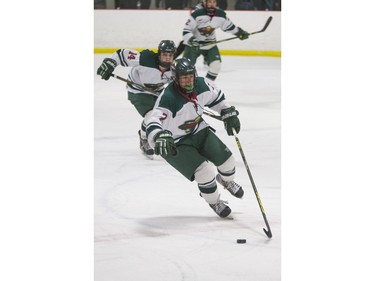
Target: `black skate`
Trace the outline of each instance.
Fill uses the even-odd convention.
[[[241,186],[234,182],[235,181],[230,181],[228,182],[223,180],[219,173],[216,177],[217,182],[218,182],[227,190],[234,196],[238,198],[242,198],[244,194],[244,191]]]

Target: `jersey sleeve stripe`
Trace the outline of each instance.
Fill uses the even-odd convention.
[[[225,99],[225,97],[224,93],[220,90],[220,91],[217,98],[211,103],[206,105],[206,106],[210,108],[218,104]]]
[[[237,27],[233,24],[231,24],[231,25],[227,27],[224,31],[226,32],[227,31],[231,31],[235,29]]]
[[[153,131],[157,129],[163,130],[163,129],[160,124],[159,124],[155,122],[152,122],[148,124],[146,130],[146,134],[148,135]]]
[[[123,50],[117,50],[117,52],[119,56],[122,67],[123,66],[127,67],[128,65],[126,62],[125,58],[124,57]]]

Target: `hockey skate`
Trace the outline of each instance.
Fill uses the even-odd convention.
[[[217,215],[223,218],[224,218],[230,215],[231,211],[230,207],[226,205],[227,203],[226,201],[220,200],[220,196],[216,204],[209,204],[209,205],[214,211]]]
[[[140,148],[143,153],[147,158],[152,159],[153,159],[154,151],[150,146],[146,138],[143,138],[142,139],[140,129],[138,132],[140,140]]]
[[[218,182],[227,190],[234,196],[238,198],[242,198],[244,194],[242,187],[233,181],[229,181],[229,182],[223,180],[219,173],[216,177],[217,182]]]

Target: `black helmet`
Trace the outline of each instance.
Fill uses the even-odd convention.
[[[169,40],[163,40],[159,43],[158,50],[158,51],[159,56],[161,52],[166,53],[171,53],[175,54],[176,50],[176,47],[173,41]]]
[[[187,75],[192,74],[194,75],[194,83],[197,76],[197,74],[195,66],[191,61],[190,59],[183,57],[184,58],[177,59],[174,61],[171,67],[171,76],[174,81],[175,85],[180,88],[183,92],[188,93],[192,93],[194,84],[189,87],[183,87],[185,88],[180,87],[179,82],[179,77],[183,75]]]

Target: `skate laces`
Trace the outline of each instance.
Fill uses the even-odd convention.
[[[218,202],[214,204],[210,204],[210,205],[216,212],[220,214],[227,206],[226,204],[228,204],[228,201],[220,200],[220,198],[219,198]]]
[[[224,189],[225,189],[229,190],[232,194],[236,193],[241,187],[241,186],[237,184],[237,183],[233,181],[229,181],[229,182],[223,180],[221,176],[218,173],[217,177],[216,177],[218,182],[222,185],[223,185]]]
[[[226,187],[223,187],[228,190],[232,193],[235,193],[242,187],[240,186],[236,183],[233,181],[231,181],[231,183],[230,181]]]

